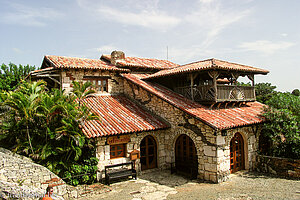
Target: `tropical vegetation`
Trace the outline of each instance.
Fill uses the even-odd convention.
[[[0,90],[9,91],[16,89],[16,88],[20,83],[30,72],[31,71],[35,70],[35,66],[25,65],[20,65],[18,66],[12,63],[7,64],[9,65],[2,64],[0,70]]]
[[[2,92],[0,96],[2,108],[4,106],[8,108],[5,119],[3,119],[0,128],[1,128],[0,141],[1,145],[16,152],[30,157],[36,162],[45,166],[61,177],[66,177],[68,182],[74,185],[81,183],[88,183],[93,182],[96,178],[96,169],[95,146],[92,139],[87,139],[83,133],[81,128],[87,120],[95,119],[96,118],[85,105],[80,105],[81,100],[94,92],[89,89],[90,83],[80,83],[74,82],[74,88],[72,94],[65,94],[61,90],[55,89],[48,91],[46,87],[46,83],[42,81],[32,83],[22,82],[14,91]],[[90,165],[88,171],[86,165]],[[71,178],[75,176],[76,181]]]
[[[264,116],[268,122],[264,124],[262,132],[271,142],[270,148],[264,153],[270,155],[274,156],[290,158],[299,159],[300,157],[300,97],[287,92],[288,93],[282,93],[278,92],[272,95],[270,99],[266,101],[267,106],[265,109]]]
[[[266,118],[267,122],[263,125],[262,134],[260,138],[260,150],[262,154],[280,157],[299,159],[300,157],[300,94],[299,89],[295,89],[291,92],[280,92],[275,90],[277,86],[274,86],[270,83],[256,83],[255,86],[256,100],[267,105],[264,110],[263,116]],[[244,83],[242,82],[237,85],[245,85],[250,86],[250,83]]]

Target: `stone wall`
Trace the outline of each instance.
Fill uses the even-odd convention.
[[[258,143],[257,139],[261,129],[260,130],[260,125],[251,125],[253,126],[235,128],[227,130],[227,134],[225,137],[219,136],[217,136],[217,143],[219,147],[217,151],[218,157],[218,179],[225,181],[230,173],[230,142],[236,133],[240,133],[242,136],[244,143],[244,159],[245,169],[250,171],[255,169],[256,165],[256,158],[258,147]]]
[[[5,149],[0,148],[0,181],[4,184],[13,183],[17,184],[21,186],[27,186],[33,190],[37,192],[37,194],[45,194],[46,189],[49,184],[41,184],[53,178],[60,179],[59,183],[63,183],[63,185],[58,186],[54,187],[54,193],[60,196],[66,195],[67,191],[66,184],[57,176],[46,168],[37,164],[33,163],[31,159],[11,152]]]
[[[33,162],[31,159],[14,153],[6,149],[0,148],[0,199],[12,199],[17,198],[28,199],[32,199],[36,200],[45,195],[48,184],[42,184],[54,178],[58,179],[58,182],[52,183],[55,186],[53,187],[55,199],[72,199],[85,196],[89,194],[85,191],[91,191],[84,186],[80,186],[74,187],[66,184],[57,176],[46,168]]]
[[[278,176],[282,177],[295,178],[300,179],[300,160],[296,160],[285,158],[274,157],[261,155],[257,155],[257,162],[256,171],[261,172],[267,173]]]
[[[197,149],[198,163],[198,178],[214,182],[221,182],[218,179],[218,167],[217,152],[219,147],[217,144],[217,138],[214,129],[203,123],[197,119],[193,118],[174,106],[152,94],[142,88],[135,85],[128,81],[124,81],[124,92],[129,98],[137,101],[148,110],[163,118],[171,124],[171,128],[162,133],[156,134],[165,140],[159,139],[161,145],[164,150],[165,159],[161,161],[159,167],[166,168],[170,168],[170,164],[175,162],[175,144],[178,137],[183,134],[188,135],[193,141]]]
[[[260,131],[257,125],[247,127],[237,128],[227,130],[227,135],[223,136],[220,131],[216,131],[199,120],[188,115],[174,106],[140,87],[128,81],[124,81],[124,93],[129,98],[135,101],[157,115],[163,118],[171,124],[171,128],[162,133],[158,130],[156,134],[164,151],[165,159],[159,162],[161,168],[169,168],[171,163],[175,163],[175,147],[176,139],[182,134],[188,135],[193,141],[197,149],[198,161],[198,178],[214,182],[219,182],[226,181],[230,172],[230,141],[238,131],[243,136],[244,142],[245,164],[245,169],[253,169],[255,165],[256,153],[258,146],[256,139]],[[159,139],[164,138],[165,140]]]
[[[134,133],[130,135],[130,142],[127,143],[126,146],[127,153],[125,157],[119,158],[110,159],[110,146],[106,144],[106,137],[98,138],[97,141],[96,157],[99,159],[98,168],[99,173],[98,174],[98,178],[101,179],[105,177],[104,170],[106,165],[111,165],[121,163],[129,162],[130,160],[129,155],[130,157],[130,152],[134,150],[135,149],[140,151],[140,144],[143,138],[149,135],[153,136],[156,141],[157,147],[158,147],[157,156],[157,160],[158,168],[162,169],[166,169],[165,164],[168,156],[166,155],[164,147],[164,140],[166,130],[160,130],[158,131],[153,131],[138,133]],[[141,167],[138,159],[136,162],[136,167],[139,172],[141,171]],[[170,164],[170,162],[172,161],[168,160]]]
[[[110,77],[108,80],[108,93],[113,94],[118,94],[123,93],[123,81],[121,77],[116,73],[107,71],[102,71],[82,70],[75,70],[70,69],[69,71],[63,71],[61,72],[62,82],[62,89],[64,89],[66,93],[69,93],[72,89],[72,81],[84,81],[82,76],[99,76]]]

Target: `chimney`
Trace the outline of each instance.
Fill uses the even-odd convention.
[[[117,62],[120,61],[125,61],[125,53],[121,51],[116,51],[116,50],[112,52],[111,55],[111,64],[116,65],[117,65]]]

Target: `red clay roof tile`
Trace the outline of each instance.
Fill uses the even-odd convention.
[[[148,79],[161,77],[173,75],[183,73],[193,72],[196,71],[213,70],[217,69],[222,70],[232,71],[247,72],[259,74],[266,74],[270,72],[267,70],[257,68],[253,67],[225,61],[214,59],[209,59],[207,60],[206,60],[195,62],[177,67],[172,69],[168,69],[157,72],[143,79]]]
[[[117,61],[117,63],[119,66],[136,67],[146,68],[157,69],[169,69],[180,66],[167,60],[152,59],[148,58],[129,57],[125,57],[125,60],[123,61]],[[111,60],[111,56],[109,55],[102,55],[101,57],[102,59]]]
[[[95,137],[113,135],[123,134],[137,132],[148,131],[167,128],[170,127],[166,123],[156,118],[152,115],[142,109],[142,108],[123,96],[92,96],[84,100],[85,105],[90,108],[92,112],[99,116],[100,120],[91,120],[87,122],[83,127],[83,132],[88,138]]]
[[[90,59],[82,58],[68,57],[62,56],[46,55],[44,58],[43,64],[47,59],[50,63],[52,63],[54,68],[64,68],[83,69],[96,69],[113,71],[117,71],[128,72],[129,70],[127,69],[119,68],[115,66],[103,61],[99,59]]]
[[[260,123],[266,121],[261,115],[264,105],[258,102],[247,102],[244,106],[240,107],[236,107],[223,109],[213,109],[190,100],[181,95],[174,92],[160,85],[141,80],[133,74],[122,74],[126,79],[136,84],[174,106],[188,114],[196,118],[215,129],[219,129],[219,130],[248,125]]]

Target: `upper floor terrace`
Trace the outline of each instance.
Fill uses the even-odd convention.
[[[267,70],[257,68],[219,60],[215,59],[209,59],[207,60],[201,61],[166,70],[162,70],[143,79],[157,82],[194,101],[206,104],[211,104],[223,102],[243,102],[256,101],[254,83],[255,85],[254,75],[259,74],[268,74]],[[237,81],[239,77],[247,77],[252,82],[252,86],[245,86],[239,85]]]

